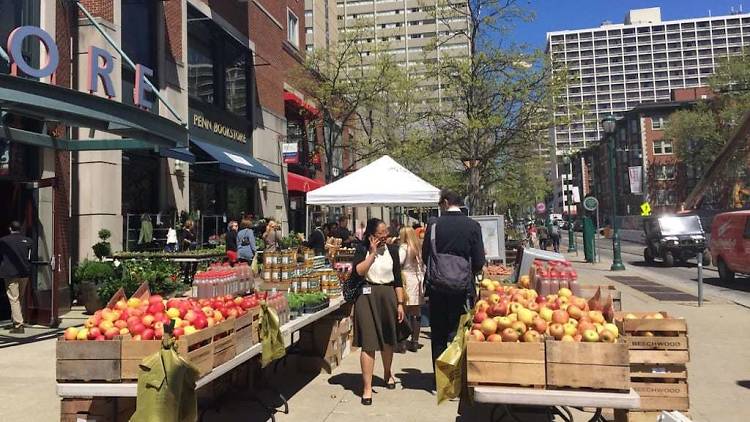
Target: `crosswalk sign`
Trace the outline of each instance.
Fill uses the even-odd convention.
[[[640,206],[641,212],[641,216],[650,216],[651,214],[651,207],[649,203],[647,202],[643,202]]]

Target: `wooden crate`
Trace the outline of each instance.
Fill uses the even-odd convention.
[[[688,375],[685,365],[651,365],[631,364],[631,386],[641,397],[641,405],[640,410],[674,410],[687,411],[689,407],[689,392],[687,379]]]
[[[140,364],[145,358],[160,351],[162,344],[161,340],[133,340],[126,336],[122,339],[121,348],[121,380],[137,380],[139,374]],[[187,347],[187,343],[183,338],[176,342],[178,352],[181,356],[186,357],[188,352]]]
[[[542,387],[546,384],[545,365],[545,343],[512,343],[468,341],[467,346],[467,382],[471,385],[499,385],[532,386]]]
[[[59,337],[56,346],[56,376],[58,381],[119,381],[121,374],[121,364],[120,359],[121,339],[102,341],[67,341]]]
[[[241,353],[258,343],[258,334],[260,314],[260,306],[250,310],[244,315],[235,319],[235,326],[236,350],[237,354]]]
[[[180,338],[180,341],[184,341],[188,352],[183,357],[197,368],[201,377],[211,372],[214,366],[213,362],[214,358],[214,346],[213,339],[216,326],[201,330],[189,335],[185,335]]]
[[[639,318],[635,319],[624,319],[625,313],[616,313],[615,321],[622,335],[623,340],[627,343],[630,351],[630,364],[684,364],[689,362],[689,339],[687,333],[687,321],[682,318],[673,318],[665,312],[661,312],[665,319],[651,319],[641,318],[651,313],[630,313]]]
[[[635,410],[614,409],[614,422],[656,422],[658,417],[661,415],[662,411],[639,411]],[[686,417],[690,418],[690,415],[686,412],[680,412]]]
[[[546,340],[546,369],[547,387],[552,388],[563,388],[568,387],[599,390],[611,390],[628,391],[630,387],[630,378],[628,349],[626,343],[601,343],[567,342]]]
[[[235,320],[226,320],[214,326],[213,345],[214,352],[213,363],[214,368],[229,361],[236,356],[236,345],[235,324]]]
[[[637,319],[625,319],[626,312],[616,314],[615,321],[622,334],[622,338],[629,346],[631,377],[631,384],[634,390],[641,395],[641,410],[646,411],[676,410],[685,411],[689,410],[689,398],[688,375],[686,365],[689,361],[689,340],[687,332],[687,324],[685,319],[672,317],[665,312],[660,312],[664,319],[644,318],[652,313],[632,313]]]

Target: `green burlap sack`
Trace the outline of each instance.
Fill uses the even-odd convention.
[[[280,329],[280,322],[276,313],[273,309],[268,307],[266,303],[261,304],[261,322],[260,337],[262,345],[261,363],[263,368],[275,360],[285,356],[286,351]]]
[[[175,349],[174,340],[164,340],[164,347],[158,352],[145,358],[140,365],[137,390],[137,408],[129,422],[196,422],[198,415],[195,387],[199,372],[194,366],[180,357]]]

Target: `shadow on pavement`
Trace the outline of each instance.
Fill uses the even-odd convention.
[[[750,389],[750,380],[740,380],[736,382],[737,384],[738,385],[745,388]]]
[[[750,283],[747,282],[747,280],[743,280],[738,276],[735,281],[730,283],[726,283],[722,281],[718,278],[703,278],[704,283],[733,290],[746,292],[750,292]]]
[[[58,337],[64,330],[60,329],[42,329],[26,328],[26,334],[10,335],[0,334],[0,349],[23,345],[51,339]],[[42,331],[40,332],[33,332],[35,331]]]
[[[403,389],[422,390],[431,394],[431,395],[435,395],[433,384],[434,384],[435,375],[432,373],[423,373],[421,370],[413,368],[404,368],[401,373],[395,374],[395,377],[400,380]]]

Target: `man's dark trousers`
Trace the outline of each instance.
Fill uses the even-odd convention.
[[[433,365],[437,359],[454,339],[461,315],[466,312],[467,300],[465,295],[447,295],[435,292],[429,292],[429,299],[431,338]]]

